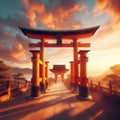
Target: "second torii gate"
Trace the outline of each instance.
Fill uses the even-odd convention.
[[[65,65],[53,65],[53,68],[52,69],[48,69],[53,73],[54,73],[55,77],[54,78],[56,84],[58,76],[59,75],[61,75],[61,80],[64,81],[64,74],[70,70],[68,69],[66,69]]]
[[[73,61],[74,63],[72,67],[74,68],[73,78],[74,84],[78,84],[78,82],[83,83],[79,81],[85,81],[81,79],[79,79],[78,68],[78,47],[90,47],[90,43],[84,43],[78,42],[78,39],[83,38],[89,37],[93,36],[96,31],[99,27],[100,26],[96,26],[94,27],[88,28],[77,30],[42,30],[34,29],[20,28],[21,30],[24,34],[26,36],[29,38],[35,39],[39,39],[41,41],[37,43],[29,43],[29,47],[35,47],[40,48],[40,58],[42,62],[41,67],[40,65],[41,73],[40,71],[41,75],[42,81],[43,86],[45,86],[45,47],[73,47]],[[49,43],[49,39],[50,41],[51,39],[56,40],[56,43]],[[67,41],[70,40],[72,40],[72,42],[68,43],[63,43],[63,39]],[[32,82],[32,88],[37,88],[38,86],[33,83],[35,82]],[[39,79],[37,77],[31,80],[34,81],[34,79],[37,81],[39,81]],[[81,70],[84,71],[84,70],[85,69]],[[35,97],[37,97],[36,95]]]

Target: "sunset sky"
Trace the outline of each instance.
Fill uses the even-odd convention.
[[[88,76],[95,76],[100,74],[104,72],[111,66],[116,64],[120,64],[120,0],[1,0],[0,3],[0,59],[5,61],[6,64],[11,66],[24,68],[25,67],[31,68],[31,54],[29,51],[28,44],[30,41],[34,42],[37,40],[31,40],[24,36],[22,32],[20,31],[19,26],[29,28],[59,30],[65,30],[78,29],[87,28],[95,26],[100,25],[100,27],[94,35],[93,37],[79,40],[82,42],[90,42],[91,44],[90,51],[87,56],[89,57],[88,68]],[[72,48],[68,49],[69,48],[54,48],[56,49],[50,48],[46,50],[46,61],[50,62],[49,66],[52,68],[53,64],[66,64],[67,68],[69,68],[69,61],[73,61],[73,52]]]

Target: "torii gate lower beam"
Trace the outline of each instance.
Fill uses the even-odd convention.
[[[45,47],[74,47],[74,46],[73,42],[72,42],[68,44],[66,43],[67,44],[64,43],[61,45],[49,43],[49,45],[46,41],[44,44]],[[78,42],[77,45],[79,47],[90,47],[90,43],[84,43]],[[36,47],[34,48],[42,46],[41,43],[36,43],[38,44],[34,43],[29,43],[29,47]]]

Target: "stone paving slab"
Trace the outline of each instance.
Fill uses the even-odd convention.
[[[78,98],[77,95],[78,94],[73,93],[69,90],[61,83],[57,83],[50,87],[47,93],[43,95],[42,95],[40,99],[32,100],[29,99],[30,92],[29,91],[14,98],[9,101],[1,103],[0,104],[0,120],[69,120],[67,119],[72,120],[120,120],[120,104],[114,102],[102,96],[98,93],[95,91],[90,92],[93,98],[92,100],[83,100]]]

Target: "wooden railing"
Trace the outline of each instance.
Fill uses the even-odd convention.
[[[0,102],[3,101],[5,101],[14,96],[15,96],[23,91],[23,90],[21,89],[26,89],[27,91],[28,85],[27,81],[25,84],[20,84],[18,85],[19,86],[9,87],[4,90],[0,91]],[[26,90],[24,90],[24,91],[25,91]]]
[[[89,82],[89,88],[95,88],[102,92],[108,93],[108,94],[112,95],[116,95],[120,96],[120,91],[117,91],[112,88],[112,86],[111,81],[108,86],[109,87],[105,87],[101,85],[100,81],[98,81],[98,84],[94,84],[92,80]]]

